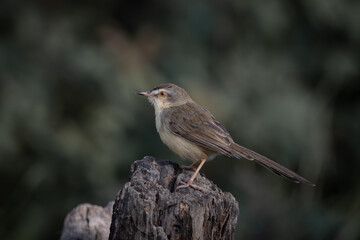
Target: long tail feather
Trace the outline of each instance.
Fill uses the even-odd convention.
[[[249,160],[253,160],[277,174],[286,178],[296,183],[297,183],[301,182],[312,186],[317,186],[308,180],[299,175],[283,166],[253,151],[239,145],[235,143],[234,142],[231,146],[233,150],[232,154],[233,154],[234,157],[239,158],[243,157]]]

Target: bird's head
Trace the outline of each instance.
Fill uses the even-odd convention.
[[[156,111],[160,111],[160,112],[164,109],[184,104],[187,102],[192,101],[191,97],[188,95],[184,89],[174,84],[162,84],[158,86],[149,91],[143,91],[137,92],[137,94],[148,97],[148,100],[153,104]]]

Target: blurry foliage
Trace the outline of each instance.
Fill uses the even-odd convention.
[[[153,109],[146,100],[133,94],[138,90],[147,90],[160,83],[173,82],[185,88],[195,100],[209,109],[228,129],[238,143],[262,153],[307,177],[319,186],[315,188],[290,183],[249,162],[220,157],[206,164],[202,171],[223,189],[232,192],[240,204],[240,211],[237,235],[239,239],[360,239],[360,182],[358,171],[360,167],[360,94],[359,90],[360,34],[360,3],[351,0],[289,1],[138,1],[5,1],[0,2],[0,178],[1,188],[0,211],[0,239],[54,239],[59,238],[65,214],[79,203],[87,202],[103,205],[112,199],[127,179],[131,162],[151,154],[159,159],[179,160],[161,142],[155,130]]]

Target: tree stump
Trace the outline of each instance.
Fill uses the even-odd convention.
[[[105,208],[99,206],[88,204],[81,204],[72,210],[67,216],[64,222],[64,225],[60,240],[97,240],[108,239],[110,227],[113,202],[109,202]]]
[[[122,239],[155,239],[159,240],[172,239],[234,239],[235,229],[239,210],[237,200],[229,193],[224,193],[215,185],[210,181],[201,175],[197,176],[194,182],[199,186],[204,189],[204,192],[195,189],[189,188],[180,189],[176,192],[174,191],[181,181],[185,182],[189,180],[194,171],[187,170],[183,170],[175,163],[168,161],[156,162],[154,157],[146,157],[142,160],[139,160],[134,162],[131,168],[130,180],[118,194],[113,207],[113,212],[109,240]]]

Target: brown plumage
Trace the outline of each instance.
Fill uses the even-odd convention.
[[[200,169],[206,160],[215,154],[221,154],[229,157],[244,158],[255,161],[277,174],[297,183],[301,182],[313,186],[314,184],[294,172],[271,160],[253,151],[239,145],[235,143],[225,127],[219,123],[211,113],[200,105],[194,102],[188,94],[181,88],[173,84],[162,84],[147,92],[137,92],[141,95],[147,96],[155,108],[156,120],[156,126],[162,140],[168,147],[183,158],[188,159],[194,162],[193,167],[197,164],[199,165],[194,174],[187,184],[177,187],[181,188],[190,186],[199,188],[192,183]]]

